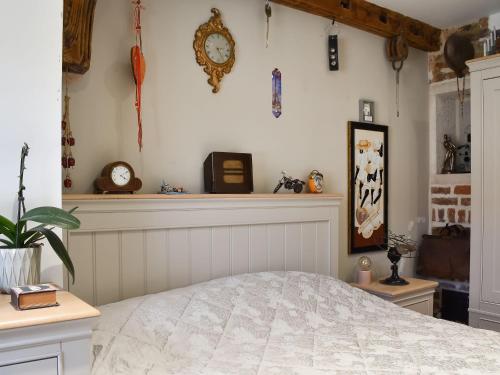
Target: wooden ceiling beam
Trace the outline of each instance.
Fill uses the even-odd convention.
[[[316,15],[325,17],[368,32],[384,37],[390,37],[398,35],[403,35],[407,40],[409,45],[415,48],[425,51],[438,51],[440,48],[440,40],[441,30],[430,25],[386,8],[376,5],[364,0],[272,0],[274,3],[284,5],[289,7]]]
[[[91,53],[91,45],[93,24],[94,12],[97,0],[64,0],[63,25],[63,71],[80,74],[84,74],[90,67]]]

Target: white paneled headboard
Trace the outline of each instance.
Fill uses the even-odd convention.
[[[253,195],[187,195],[181,196],[147,195],[121,196],[65,195],[62,206],[67,210],[77,206],[76,216],[81,220],[81,229],[63,234],[76,270],[76,281],[72,285],[66,278],[65,287],[84,300],[94,305],[100,305],[132,297],[185,286],[215,278],[244,273],[272,270],[298,270],[337,276],[338,269],[339,225],[339,207],[342,196],[305,194]]]

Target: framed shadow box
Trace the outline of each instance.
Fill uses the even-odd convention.
[[[349,253],[354,254],[372,251],[384,250],[388,231],[388,126],[355,122],[348,122],[349,162],[349,176],[348,180],[349,186]]]

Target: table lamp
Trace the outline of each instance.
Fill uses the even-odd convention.
[[[371,283],[372,275],[371,269],[372,265],[372,262],[370,258],[366,256],[361,256],[358,260],[358,284],[362,285],[366,285]]]

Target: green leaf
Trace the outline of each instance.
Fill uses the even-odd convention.
[[[27,221],[32,221],[40,223],[49,225],[53,225],[65,229],[78,229],[80,226],[80,221],[74,216],[70,213],[58,208],[52,207],[38,207],[27,212],[23,215],[22,220]]]
[[[0,242],[6,245],[7,246],[2,246],[2,248],[13,248],[15,247],[13,242],[7,240],[1,239],[0,238]]]
[[[40,231],[41,228],[45,228],[45,225],[42,225],[35,227],[30,230],[25,232],[20,235],[19,242],[20,242],[22,246],[20,247],[29,247],[38,241],[39,241],[43,238],[43,234]]]
[[[8,229],[13,232],[15,231],[15,224],[10,220],[1,215],[0,216],[0,224]]]
[[[0,216],[0,233],[8,238],[13,241],[15,241],[16,227],[16,226],[13,222],[1,215]]]
[[[50,245],[61,260],[68,271],[72,277],[74,285],[75,276],[75,272],[74,267],[66,248],[63,243],[57,235],[48,228],[39,228],[38,231],[44,235],[47,239]]]

